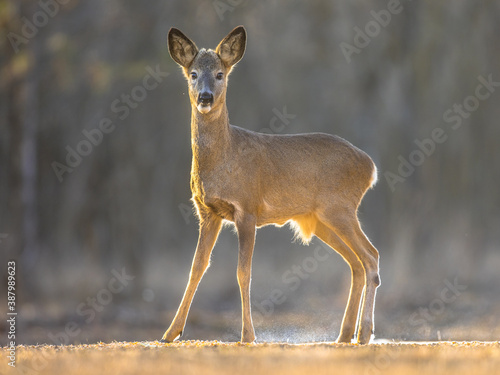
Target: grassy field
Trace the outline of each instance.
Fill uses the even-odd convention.
[[[163,344],[156,341],[150,342],[119,342],[84,345],[51,346],[47,345],[29,346],[18,346],[16,352],[16,369],[11,368],[8,364],[8,349],[3,347],[0,374],[82,374],[231,374],[269,374],[278,375],[309,374],[313,375],[328,374],[423,374],[427,373],[442,374],[500,374],[500,342],[490,342],[383,343],[379,342],[366,346],[351,344],[319,343],[303,344],[268,343],[246,344],[211,341],[182,341],[170,344]]]

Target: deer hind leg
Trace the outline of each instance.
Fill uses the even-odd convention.
[[[237,278],[240,290],[242,306],[242,323],[241,342],[253,342],[255,339],[255,334],[251,314],[250,288],[251,278],[252,259],[255,241],[255,232],[256,234],[255,219],[249,215],[237,219],[235,223],[238,234],[239,246],[237,273]]]
[[[204,213],[201,218],[198,243],[192,264],[188,283],[180,305],[176,314],[170,326],[165,333],[161,341],[166,342],[171,342],[181,336],[184,328],[191,303],[199,283],[202,277],[209,265],[210,256],[221,228],[222,219],[210,213]]]
[[[355,210],[356,209],[346,209],[344,208],[320,215],[320,217],[353,252],[362,264],[364,271],[364,292],[360,317],[357,342],[361,344],[368,344],[374,329],[373,319],[376,290],[380,284],[379,267],[379,256],[378,252],[368,239],[361,229]]]
[[[335,232],[326,225],[318,221],[316,226],[315,235],[341,255],[351,268],[351,284],[349,296],[344,315],[339,336],[336,342],[343,342],[350,343],[354,335],[361,298],[365,282],[364,277],[364,269],[361,263],[355,254],[335,233]]]

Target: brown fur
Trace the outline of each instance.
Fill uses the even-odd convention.
[[[357,209],[366,191],[373,186],[377,178],[376,167],[368,155],[340,137],[319,133],[291,135],[272,135],[253,132],[229,124],[226,102],[227,78],[232,68],[243,56],[247,34],[242,26],[233,30],[219,45],[215,51],[196,48],[195,44],[177,29],[170,29],[168,40],[170,55],[181,66],[188,81],[192,112],[191,129],[193,158],[191,174],[191,188],[200,223],[200,236],[186,292],[172,324],[163,337],[164,341],[172,341],[182,333],[193,296],[199,282],[208,265],[210,254],[217,238],[223,220],[234,223],[239,237],[238,281],[241,289],[243,318],[242,341],[252,342],[255,338],[250,309],[250,287],[251,263],[256,227],[273,224],[281,226],[288,222],[295,231],[295,237],[308,244],[314,234],[339,252],[350,265],[352,273],[351,291],[343,322],[339,341],[350,341],[354,332],[362,292],[365,288],[358,338],[359,343],[368,343],[373,329],[373,311],[376,289],[380,282],[378,271],[378,252],[362,232],[356,215]],[[207,105],[200,99],[202,93],[213,95],[213,101]]]

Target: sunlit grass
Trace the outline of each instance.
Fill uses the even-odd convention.
[[[100,343],[92,344],[57,346],[44,345],[32,346],[18,346],[16,352],[18,373],[35,374],[108,374],[112,373],[127,374],[149,373],[174,374],[293,374],[326,374],[339,373],[374,374],[469,373],[495,373],[500,367],[500,342],[488,342],[378,343],[366,346],[351,344],[321,343],[299,344],[277,343],[260,343],[246,344],[230,342],[189,340],[165,344],[157,341]],[[2,348],[1,374],[17,373],[7,365],[7,348]]]

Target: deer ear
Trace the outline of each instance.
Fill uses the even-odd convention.
[[[191,64],[195,57],[198,52],[198,49],[194,42],[192,41],[179,30],[180,29],[172,28],[169,31],[167,40],[169,52],[173,60],[184,68],[188,68]]]
[[[220,42],[215,51],[220,57],[226,67],[230,67],[240,61],[244,54],[246,46],[246,31],[243,26],[239,26],[234,29]]]

